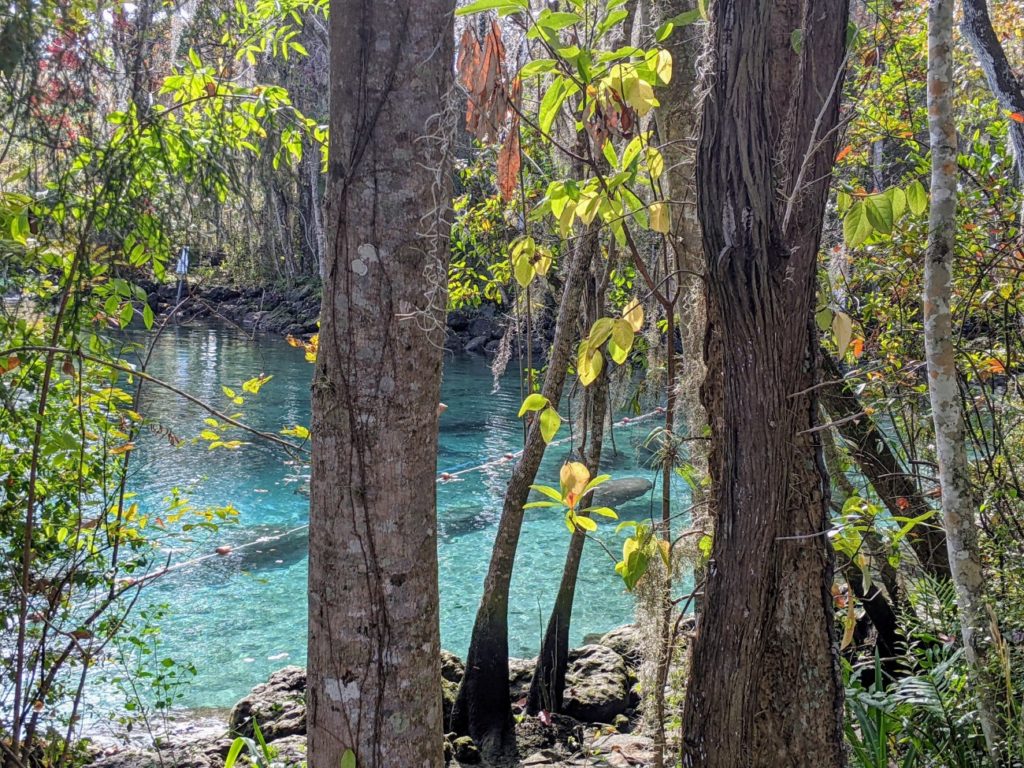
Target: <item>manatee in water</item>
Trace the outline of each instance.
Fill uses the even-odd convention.
[[[303,559],[308,553],[308,527],[303,527],[296,530],[291,530],[268,526],[257,526],[251,532],[249,542],[264,538],[268,540],[250,544],[244,542],[235,545],[230,554],[226,556],[242,570],[254,570],[287,567]]]
[[[652,489],[653,483],[648,479],[640,477],[627,477],[608,480],[594,490],[593,506],[605,506],[613,508],[626,502],[644,495]]]

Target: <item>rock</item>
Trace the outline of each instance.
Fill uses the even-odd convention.
[[[272,741],[269,746],[273,753],[273,765],[277,768],[290,768],[307,765],[307,740],[305,735],[294,735]]]
[[[443,679],[456,684],[460,683],[465,671],[465,666],[458,656],[442,648],[441,653],[441,675]]]
[[[266,683],[258,685],[232,708],[229,718],[229,727],[232,732],[240,735],[253,736],[252,719],[255,717],[266,740],[271,741],[289,736],[306,734],[306,708],[305,704],[306,670],[300,667],[288,666],[272,674]]]
[[[450,727],[451,723],[454,706],[458,694],[459,684],[442,679],[441,683],[442,691],[442,704],[443,724],[446,729]]]
[[[510,698],[514,705],[528,696],[534,668],[536,664],[536,659],[525,659],[509,658],[509,676]]]
[[[580,721],[590,723],[612,723],[616,715],[625,713],[629,706],[629,682],[625,662],[621,656],[611,649],[601,645],[587,645],[570,652],[566,680],[566,688],[563,713]]]
[[[573,750],[578,749],[583,743],[583,728],[577,721],[564,715],[556,714],[546,714],[543,719],[538,716],[525,716],[515,724],[516,746],[521,758],[541,752],[549,756],[557,756],[563,759],[570,753],[565,750],[567,746]]]
[[[651,490],[653,484],[650,480],[640,477],[624,477],[610,480],[604,483],[594,491],[594,505],[614,507],[623,503],[642,496]]]
[[[475,336],[465,346],[465,352],[473,354],[483,354],[485,346],[490,339],[486,336]]]
[[[497,322],[494,318],[480,317],[471,322],[468,329],[470,334],[475,337],[484,337],[488,340],[500,336],[501,330]]]
[[[639,735],[616,733],[596,738],[590,745],[591,749],[608,756],[607,763],[614,768],[651,764],[654,759],[654,746],[651,738]]]
[[[611,630],[593,642],[611,649],[620,655],[625,661],[628,668],[634,670],[638,669],[641,663],[640,634],[638,628],[634,625],[625,625]]]
[[[458,762],[469,765],[475,765],[481,763],[481,756],[479,750],[473,740],[467,736],[462,736],[455,739],[452,745],[453,755]]]

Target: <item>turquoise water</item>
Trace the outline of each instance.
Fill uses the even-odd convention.
[[[173,563],[210,552],[218,545],[237,545],[300,528],[284,538],[172,572],[147,591],[145,601],[170,604],[170,614],[162,621],[159,657],[194,663],[199,671],[180,704],[189,707],[227,707],[278,667],[305,662],[307,559],[304,525],[308,519],[308,499],[298,491],[309,471],[267,444],[254,443],[235,450],[208,451],[202,441],[171,448],[160,434],[149,434],[134,453],[130,483],[143,514],[159,515],[172,488],[177,488],[196,505],[234,505],[240,513],[237,525],[223,526],[212,540],[200,533],[170,553]],[[228,411],[243,410],[247,422],[271,432],[288,425],[309,424],[309,386],[312,370],[300,351],[273,336],[251,338],[230,328],[172,328],[156,344],[149,371]],[[443,646],[463,656],[482,589],[510,463],[503,463],[438,486],[441,629]],[[489,460],[521,448],[522,424],[515,416],[521,399],[515,376],[506,377],[498,391],[482,358],[447,357],[442,400],[450,406],[441,419],[438,471],[445,471]],[[527,510],[519,546],[510,604],[510,654],[527,657],[535,654],[561,573],[568,536],[560,515],[548,509]],[[584,555],[574,611],[571,641],[578,644],[585,634],[602,631],[630,620],[633,604],[606,553],[590,542]],[[143,412],[181,437],[197,436],[207,413],[151,386],[144,391]],[[656,481],[655,471],[636,467],[634,444],[654,423],[615,431],[620,454],[609,458],[609,470],[618,476],[644,475]],[[240,391],[241,382],[262,372],[274,379],[241,407],[230,406],[220,388],[225,385]],[[557,486],[557,466],[567,457],[568,445],[551,447],[538,481]],[[620,506],[620,516],[640,519],[650,514],[650,496]],[[622,551],[613,524],[604,524],[600,534],[614,553]]]

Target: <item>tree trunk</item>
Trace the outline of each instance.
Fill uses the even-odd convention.
[[[507,620],[509,588],[523,515],[523,510],[546,448],[539,427],[539,419],[530,424],[522,455],[513,470],[508,484],[483,594],[474,625],[463,678],[453,713],[453,728],[459,732],[469,732],[487,760],[498,765],[515,762],[515,741],[508,683],[508,627]],[[582,294],[590,264],[597,250],[597,230],[592,226],[578,239],[565,274],[563,293],[548,361],[542,393],[552,404],[560,401],[579,315]]]
[[[559,587],[538,655],[527,700],[527,713],[535,714],[542,710],[560,714],[563,705],[572,611],[580,564],[586,539],[585,531],[577,529],[571,536]],[[584,404],[582,416],[581,446],[586,445],[585,463],[592,477],[598,476],[602,453],[605,421],[609,397],[608,368],[605,368],[593,385],[584,390]],[[612,262],[609,258],[607,269],[601,262],[599,271],[603,273],[594,292],[593,312],[587,323],[587,329],[601,316],[604,305],[605,288]],[[584,509],[591,504],[593,493],[581,500],[579,507]]]
[[[993,29],[986,0],[963,0],[963,16],[961,30],[971,45],[993,93],[1002,108],[1008,112],[1024,117],[1024,85],[1014,72],[1003,48]],[[1009,138],[1014,153],[1019,176],[1019,186],[1024,190],[1024,123],[1009,120]]]
[[[1001,764],[1001,723],[999,699],[1000,680],[993,670],[993,640],[986,608],[984,575],[978,543],[975,503],[966,450],[964,422],[957,375],[952,320],[952,277],[957,225],[957,136],[953,112],[954,0],[931,0],[928,20],[928,108],[931,151],[931,196],[928,245],[925,260],[923,301],[925,346],[943,512],[952,580],[955,586],[965,653],[972,675],[978,715],[990,754],[996,766]]]
[[[858,397],[829,353],[821,350],[822,372],[828,386],[820,387],[822,404],[832,419],[839,422],[837,429],[861,472],[870,482],[892,516],[913,518],[926,514],[933,509],[891,448],[884,434],[869,414],[865,413]],[[950,577],[949,564],[946,554],[946,538],[942,528],[930,521],[916,525],[909,533],[907,539],[924,569],[931,575],[941,579]]]
[[[711,89],[705,101],[698,165],[698,195],[713,325],[717,330],[723,369],[721,429],[714,433],[715,537],[684,712],[682,756],[683,766],[726,767],[842,766],[845,762],[842,734],[843,699],[833,635],[832,556],[828,543],[827,487],[816,429],[818,407],[815,395],[818,344],[812,316],[815,302],[817,254],[835,144],[847,17],[847,0],[781,4],[740,0],[720,0],[712,5]],[[793,30],[800,30],[800,46],[793,43]]]
[[[451,0],[396,1],[342,0],[331,12],[331,116],[327,251],[319,352],[313,387],[313,451],[310,501],[308,751],[310,768],[338,768],[347,749],[353,750],[358,768],[439,768],[443,763],[435,492],[436,448],[445,308],[450,167],[450,121],[444,118],[451,80],[453,37]]]

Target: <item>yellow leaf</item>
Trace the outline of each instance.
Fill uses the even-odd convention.
[[[652,180],[656,180],[662,175],[664,168],[664,160],[660,151],[654,148],[648,148],[646,154],[647,167]]]
[[[634,332],[639,332],[643,326],[644,322],[644,311],[642,306],[637,299],[633,299],[627,305],[623,311],[623,318],[628,321]]]
[[[671,81],[672,73],[672,56],[668,50],[660,49],[654,64],[654,71],[661,85],[667,85]]]
[[[568,462],[561,467],[560,474],[560,483],[562,488],[563,498],[567,506],[574,507],[590,479],[590,473],[586,466],[579,462]]]
[[[649,205],[650,225],[651,230],[664,234],[669,233],[671,225],[669,208],[667,204],[662,202],[656,202]]]
[[[844,312],[838,311],[834,313],[832,325],[833,334],[834,334],[838,350],[838,357],[842,359],[848,347],[852,337],[852,318]]]

